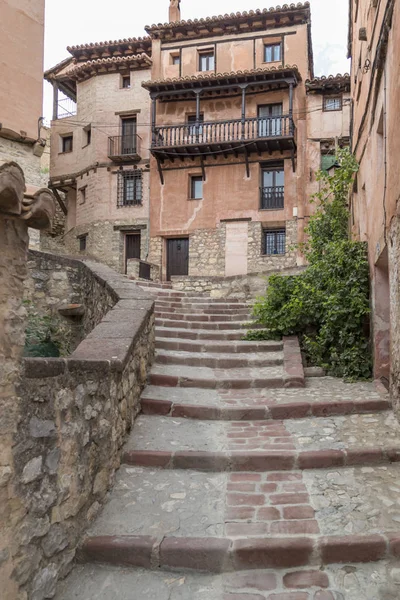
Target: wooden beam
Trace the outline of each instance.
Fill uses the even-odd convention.
[[[64,215],[67,215],[67,208],[64,202],[60,196],[57,189],[53,188],[51,191],[53,192]]]

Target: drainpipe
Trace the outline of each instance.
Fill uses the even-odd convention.
[[[384,91],[383,114],[384,138],[384,187],[383,202],[384,224],[384,236],[385,246],[387,243],[387,230],[386,232],[387,224],[386,199],[387,189],[387,64],[385,60],[384,75]]]

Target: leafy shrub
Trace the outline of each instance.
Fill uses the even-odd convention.
[[[347,206],[347,199],[353,175],[358,169],[357,163],[348,150],[340,150],[336,158],[340,166],[331,177],[327,172],[319,172],[318,179],[321,183],[321,191],[312,198],[318,205],[317,211],[310,219],[306,229],[307,241],[301,246],[308,262],[308,268],[299,276],[271,275],[265,297],[259,298],[254,308],[255,320],[264,326],[264,339],[293,334],[299,335],[304,350],[310,363],[325,368],[330,374],[348,379],[366,379],[370,377],[372,365],[369,338],[369,274],[366,244],[350,240],[348,234],[349,212]]]

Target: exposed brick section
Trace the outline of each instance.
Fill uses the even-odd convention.
[[[235,569],[280,568],[286,567],[303,566],[309,564],[313,550],[313,540],[305,538],[269,538],[271,539],[239,540],[233,543],[233,562]]]
[[[309,600],[310,597],[308,593],[302,592],[288,592],[290,593],[285,593],[273,594],[267,598],[269,599],[267,600]]]
[[[79,552],[79,556],[80,560],[85,562],[90,561],[147,568],[151,568],[153,549],[157,543],[157,539],[147,536],[105,536],[103,537],[97,537],[87,538],[83,544]]]
[[[194,569],[202,571],[213,572],[221,572],[225,570],[226,566],[230,541],[222,538],[185,538],[165,538],[162,542],[160,548],[160,565],[165,567],[176,568]]]
[[[308,571],[302,571],[289,573],[283,576],[283,583],[285,587],[290,588],[306,588],[315,586],[316,587],[327,588],[329,585],[329,579],[326,573],[319,571],[312,570]]]
[[[229,584],[237,589],[244,588],[252,589],[260,591],[268,591],[275,590],[277,586],[277,578],[275,574],[269,573],[262,574],[261,573],[239,573],[229,578]]]
[[[385,557],[386,551],[386,540],[381,535],[372,535],[370,536],[341,536],[324,537],[319,541],[320,555],[323,562],[327,564],[333,563],[356,562],[370,562],[379,560]]]

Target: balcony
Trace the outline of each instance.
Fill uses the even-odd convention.
[[[220,153],[249,154],[253,152],[269,152],[289,150],[295,150],[295,127],[291,115],[283,115],[278,117],[267,118],[261,117],[209,122],[204,122],[167,126],[155,127],[153,132],[152,153],[160,158],[172,158],[197,155],[205,156]]]
[[[108,157],[114,162],[118,162],[118,163],[139,161],[141,158],[141,139],[139,135],[135,134],[120,136],[113,136],[109,137],[109,142]]]
[[[263,210],[282,210],[284,207],[284,186],[276,186],[274,187],[264,187],[260,188],[260,208]]]

